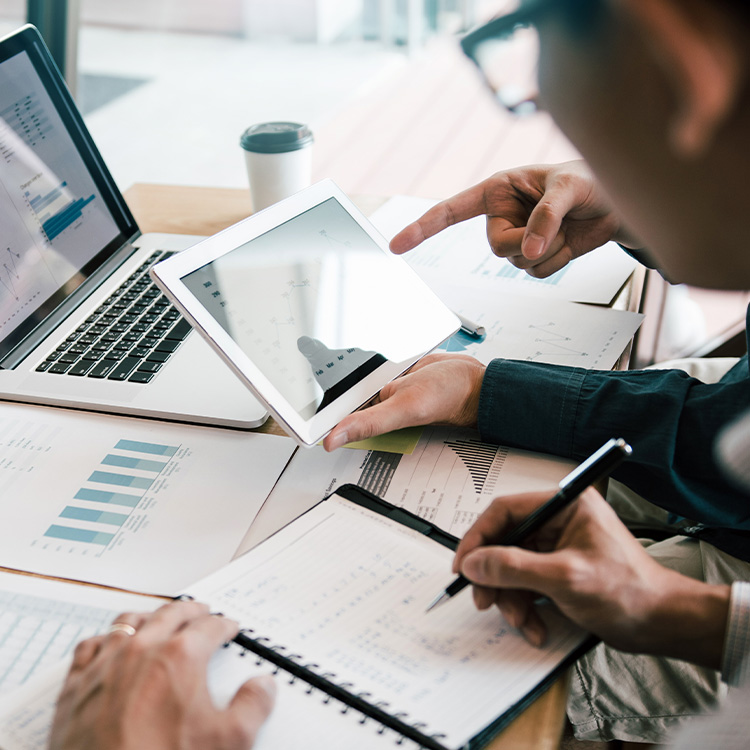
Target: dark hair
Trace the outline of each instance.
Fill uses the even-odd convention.
[[[740,20],[744,23],[750,23],[750,2],[747,0],[718,0],[718,4],[722,6],[731,14]],[[716,0],[705,0],[712,4],[716,4]]]

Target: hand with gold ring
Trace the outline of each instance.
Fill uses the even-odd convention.
[[[237,622],[211,614],[205,605],[190,601],[176,601],[148,614],[128,613],[118,616],[107,633],[84,641],[77,647],[69,673],[58,701],[49,744],[50,750],[77,750],[83,747],[95,747],[101,750],[120,750],[179,747],[188,750],[246,750],[253,745],[256,734],[270,712],[274,701],[275,687],[271,677],[256,678],[243,684],[225,709],[218,709],[214,704],[207,687],[207,666],[214,652],[238,632]]]
[[[135,635],[137,631],[133,626],[127,623],[119,622],[114,622],[109,628],[107,632],[109,634],[121,632],[129,636]]]

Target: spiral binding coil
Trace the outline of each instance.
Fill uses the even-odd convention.
[[[395,745],[402,745],[405,740],[411,740],[430,750],[447,750],[438,740],[446,738],[444,733],[426,734],[427,726],[424,722],[408,723],[409,714],[404,712],[389,713],[390,703],[386,701],[369,701],[373,694],[368,691],[357,693],[351,692],[355,685],[350,682],[334,682],[337,676],[334,672],[317,672],[319,665],[313,662],[302,664],[303,656],[299,654],[283,654],[289,649],[281,644],[272,644],[270,638],[256,634],[252,628],[245,628],[233,640],[242,648],[252,652],[260,659],[271,663],[274,667],[274,675],[283,669],[289,676],[289,685],[294,684],[298,678],[306,682],[308,686],[306,693],[311,694],[316,688],[321,690],[325,696],[321,703],[328,704],[334,698],[344,705],[340,713],[347,714],[351,708],[357,710],[362,716],[360,723],[364,725],[369,718],[380,724],[376,732],[383,734],[388,728],[400,735],[395,741]]]

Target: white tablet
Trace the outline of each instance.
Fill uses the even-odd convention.
[[[386,241],[332,181],[325,180],[232,226],[151,268],[152,276],[168,296],[293,438],[303,445],[314,445],[342,419],[366,402],[382,388],[459,329],[459,321],[400,257],[390,254]]]

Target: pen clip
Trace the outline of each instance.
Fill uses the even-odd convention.
[[[628,443],[622,438],[612,438],[595,452],[580,464],[560,481],[558,486],[562,490],[566,489],[573,485],[584,473],[588,472],[591,466],[601,460],[604,455],[617,450],[617,455],[621,454],[623,459],[632,453],[632,449]]]

